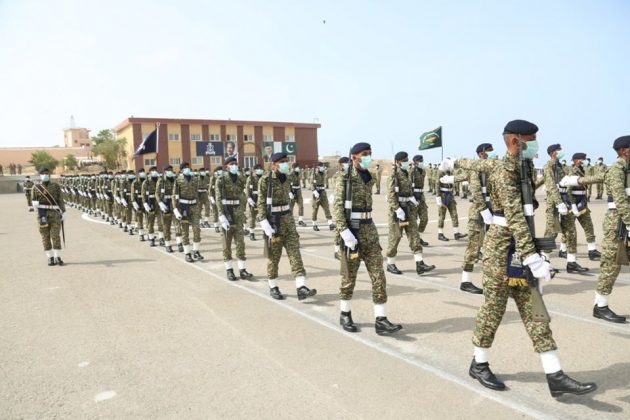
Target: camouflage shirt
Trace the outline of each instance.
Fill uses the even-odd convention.
[[[175,180],[162,175],[159,179],[156,185],[156,199],[170,207],[172,201],[174,185],[175,185]]]
[[[388,179],[388,196],[387,200],[389,206],[390,214],[396,211],[400,207],[405,207],[408,203],[407,201],[399,202],[399,199],[405,199],[412,196],[412,177],[409,170],[405,171],[399,167],[394,169],[393,170],[392,174]]]
[[[62,212],[66,211],[64,202],[63,200],[61,188],[59,184],[51,182],[47,184],[42,183],[35,185],[32,191],[32,201],[38,201],[40,206],[42,205],[49,206],[53,206],[57,205]],[[55,211],[57,209],[50,209]],[[47,198],[50,197],[51,199]]]
[[[244,204],[241,200],[246,182],[244,176],[240,175],[234,175],[226,172],[221,177],[217,177],[215,184],[217,210],[219,215],[233,216],[237,213],[244,211]],[[228,220],[232,221],[228,216]]]
[[[617,209],[617,213],[626,226],[630,226],[630,209],[629,198],[626,192],[625,180],[626,176],[625,171],[626,163],[625,159],[620,158],[606,170],[604,181],[606,190],[609,196],[611,196],[614,203]]]
[[[271,183],[271,189],[272,201],[271,206],[275,207],[282,206],[286,206],[290,203],[289,193],[291,189],[291,185],[288,179],[288,176],[281,174],[276,171],[269,171],[264,174],[259,181],[258,186],[258,193],[259,199],[257,204],[258,206],[258,213],[261,220],[270,217],[267,211],[267,203],[268,187]]]
[[[298,173],[294,171],[292,171],[288,176],[288,178],[291,184],[292,191],[295,197],[296,197],[301,193],[300,182],[301,181],[300,177],[300,173]]]
[[[247,191],[247,197],[253,199],[257,203],[258,195],[258,184],[261,177],[253,173],[247,178],[245,186],[245,190]]]
[[[371,211],[372,207],[372,190],[375,180],[370,173],[369,180],[366,182],[356,167],[349,168],[352,172],[350,178],[352,189],[352,209],[356,212],[360,212]],[[332,214],[334,221],[339,232],[349,228],[346,218],[345,209],[347,173],[342,176],[335,176],[335,197]]]
[[[149,205],[153,208],[156,198],[156,192],[159,181],[159,177],[153,180],[153,177],[149,176],[146,181],[142,185],[141,191],[142,201],[143,206],[145,203]]]
[[[315,190],[319,190],[324,189],[325,183],[325,172],[323,173],[318,170],[314,172],[312,189]]]
[[[172,200],[173,208],[177,207],[180,200],[189,200],[187,201],[195,200],[199,201],[199,178],[191,176],[187,177],[183,175],[179,175],[176,179],[173,186],[172,196]],[[195,204],[189,203],[190,206]]]
[[[548,205],[556,206],[564,202],[562,198],[557,184],[563,176],[564,172],[559,162],[555,159],[550,159],[545,165],[543,170],[544,180],[547,196],[547,201]]]

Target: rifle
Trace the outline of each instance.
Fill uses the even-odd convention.
[[[355,236],[358,240],[359,236],[360,223],[359,220],[352,220],[353,193],[352,182],[352,176],[353,164],[349,164],[346,176],[345,189],[344,211],[347,227]],[[341,275],[346,275],[349,273],[348,268],[348,261],[359,258],[358,244],[354,251],[347,247],[342,239],[340,239],[340,247],[342,252],[340,253],[341,269]],[[352,157],[350,153],[349,158],[352,163]]]
[[[523,158],[521,153],[520,164],[520,169],[521,189],[524,214],[537,252],[544,251],[551,251],[556,247],[554,238],[536,238],[535,234],[533,188],[531,178],[531,169],[529,160]],[[532,273],[529,267],[523,267],[523,272],[530,288],[532,298],[532,317],[534,321],[545,322],[550,322],[550,317],[539,290],[539,281]]]
[[[628,238],[628,233],[627,226],[623,222],[621,216],[618,216],[618,222],[616,231],[615,238],[618,242],[618,248],[616,256],[616,260],[617,264],[622,265],[629,265],[630,263],[628,256],[628,249],[630,244]],[[624,191],[627,189],[629,181],[628,178],[630,175],[630,160],[626,161],[624,184]]]
[[[273,189],[272,185],[273,179],[272,180],[273,170],[270,170],[268,176],[268,180],[266,200],[266,217],[269,222],[272,213],[273,193]],[[264,254],[265,258],[270,258],[271,254],[270,250],[272,238],[268,237],[263,230]],[[272,229],[274,224],[270,222]]]
[[[395,197],[399,206],[402,208],[406,216],[404,222],[398,219],[396,214],[393,215],[394,219],[398,226],[398,235],[402,238],[402,228],[409,225],[407,207],[407,203],[402,204],[399,200],[398,202],[399,183],[397,175],[398,167],[394,161],[393,175],[394,181],[394,187]]]

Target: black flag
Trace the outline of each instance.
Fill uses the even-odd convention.
[[[147,136],[142,142],[134,153],[134,157],[135,156],[141,155],[149,153],[157,153],[157,128],[147,135]]]

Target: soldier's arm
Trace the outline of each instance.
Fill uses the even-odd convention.
[[[176,209],[178,204],[179,196],[179,189],[178,185],[177,180],[177,178],[173,184],[173,185],[171,193],[172,209]]]
[[[267,217],[266,209],[267,188],[268,182],[271,182],[269,173],[265,175],[259,179],[258,186],[258,196],[257,207],[259,216],[261,220],[266,219]]]
[[[582,177],[580,177],[578,181],[580,185],[584,185],[595,184],[604,182],[606,173],[604,172],[600,172],[598,173],[593,175],[589,175]]]
[[[552,167],[550,163],[545,165],[543,170],[545,187],[546,187],[547,199],[554,207],[562,202],[553,174]]]
[[[524,213],[520,188],[520,184],[514,185],[516,183],[506,179],[493,184],[493,188],[497,188],[497,195],[504,209],[504,213],[509,229],[515,240],[516,246],[516,250],[524,259],[536,252],[533,240]]]
[[[394,212],[400,207],[398,201],[397,194],[395,191],[395,180],[396,174],[393,170],[392,173],[388,178],[387,185],[387,200],[390,212]]]
[[[342,231],[348,228],[347,223],[345,216],[345,192],[346,176],[337,176],[333,178],[335,183],[334,188],[334,201],[333,205],[332,214],[334,221],[337,227],[338,231]],[[349,170],[353,170],[350,167]]]
[[[61,187],[57,185],[56,192],[57,197],[56,197],[58,205],[60,208],[62,212],[66,212],[65,203],[63,197],[63,195],[61,191]]]
[[[223,193],[222,188],[221,188],[223,180],[223,177],[218,177],[215,184],[215,190],[217,211],[219,215],[223,215],[224,214],[224,210],[222,202],[223,198],[224,200]]]
[[[545,177],[543,176],[539,177],[534,180],[534,188],[537,189],[543,185],[544,185],[545,181]]]
[[[606,181],[607,193],[612,196],[614,202],[617,209],[617,212],[626,226],[630,226],[630,206],[628,203],[628,197],[625,192],[624,182],[625,178],[624,170],[619,165],[612,165],[606,172],[605,179]]]
[[[462,169],[455,171],[454,181],[455,183],[459,182],[468,181],[469,175],[469,171],[467,171]]]

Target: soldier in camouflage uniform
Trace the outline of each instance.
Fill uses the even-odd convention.
[[[346,176],[350,163],[350,159],[344,156],[338,159],[338,168],[337,172],[333,175],[332,179],[333,187],[333,214],[334,212],[334,201],[337,195],[337,189],[339,185],[339,178]],[[341,237],[339,231],[340,230],[336,230],[334,240],[334,258],[340,261],[340,254],[339,256],[341,241]]]
[[[393,172],[388,179],[387,198],[389,209],[388,222],[389,226],[387,255],[387,271],[394,274],[402,274],[395,264],[398,246],[404,230],[408,239],[410,248],[413,254],[416,265],[416,271],[418,275],[433,270],[436,266],[424,264],[422,253],[423,249],[419,239],[417,223],[417,212],[416,207],[419,203],[413,195],[412,178],[411,168],[407,152],[402,151],[395,154]]]
[[[284,248],[287,254],[296,285],[298,299],[302,300],[315,295],[318,291],[306,287],[306,275],[300,251],[299,236],[296,229],[294,220],[289,207],[291,187],[288,176],[291,170],[286,153],[274,153],[271,157],[273,169],[263,175],[258,184],[258,213],[260,221],[260,225],[264,232],[263,239],[268,243],[268,251],[266,257],[268,258],[267,271],[271,297],[280,300],[284,298],[277,285],[276,281],[278,274],[278,265]]]
[[[211,178],[210,173],[206,168],[202,168],[199,172],[199,184],[200,182],[199,197],[200,197],[199,208],[200,216],[203,216],[203,220],[201,223],[201,227],[206,228],[210,228],[209,220],[210,212],[210,205],[209,196],[210,184]]]
[[[112,172],[106,172],[103,178],[101,186],[101,192],[103,196],[106,215],[106,221],[113,225],[115,224],[114,216],[113,212],[114,204],[114,197],[112,189],[113,182],[114,180],[114,176]]]
[[[182,243],[186,261],[191,263],[197,260],[203,260],[204,258],[199,251],[201,239],[200,224],[200,215],[198,210],[199,196],[199,179],[194,177],[189,162],[185,162],[180,165],[181,175],[177,177],[173,186],[172,195],[172,205],[173,213],[179,222],[182,233]],[[190,251],[189,228],[192,227],[193,233],[193,249],[192,255]]]
[[[32,193],[32,205],[36,209],[39,228],[43,246],[47,257],[48,257],[48,266],[63,265],[64,263],[60,256],[61,246],[61,242],[60,233],[62,225],[66,219],[66,210],[60,186],[56,183],[50,182],[50,171],[46,168],[40,169],[40,177],[41,183],[34,186]]]
[[[145,241],[144,230],[144,214],[145,210],[143,205],[142,196],[142,187],[146,180],[146,174],[144,168],[140,168],[138,171],[137,176],[133,181],[131,185],[131,203],[133,207],[135,216],[136,226],[139,236],[139,240],[143,242]]]
[[[376,191],[375,194],[380,194],[381,186],[382,173],[382,169],[380,165],[376,163],[375,168],[373,173],[375,181],[374,183]]]
[[[379,242],[379,235],[372,219],[372,191],[375,181],[369,170],[372,160],[371,146],[367,143],[357,143],[350,149],[351,165],[347,174],[341,174],[335,178],[335,197],[333,209],[337,230],[342,240],[341,260],[340,313],[340,324],[345,331],[354,332],[359,331],[352,318],[350,302],[352,298],[360,262],[364,262],[372,284],[372,298],[374,306],[375,329],[378,334],[393,333],[402,329],[401,324],[393,324],[387,319],[386,306],[387,301],[386,280],[383,268],[382,249]]]
[[[209,202],[210,200],[211,217],[216,234],[221,232],[218,223],[218,215],[216,203],[216,193],[215,189],[216,179],[223,175],[223,170],[222,166],[218,166],[213,170],[213,175],[210,179]]]
[[[258,184],[260,177],[264,174],[264,170],[260,164],[256,164],[253,169],[253,171],[247,179],[245,187],[245,190],[247,194],[247,203],[249,236],[251,241],[255,241],[255,227],[257,219]]]
[[[293,168],[291,172],[288,176],[291,184],[291,188],[290,199],[291,199],[290,206],[291,213],[293,214],[294,207],[297,203],[298,207],[298,226],[307,226],[303,219],[304,212],[303,197],[300,186],[300,178],[302,178],[302,185],[306,176],[301,177],[299,165],[297,163],[293,163]]]
[[[428,223],[428,208],[425,201],[424,190],[426,171],[423,166],[423,155],[417,155],[413,157],[413,166],[411,170],[412,178],[412,186],[413,196],[419,204],[416,207],[419,241],[421,246],[428,246],[429,244],[422,239],[421,235],[425,230]]]
[[[169,165],[164,168],[163,176],[157,180],[155,193],[156,201],[161,213],[162,227],[162,231],[165,242],[166,251],[170,253],[173,252],[171,241],[172,236],[171,231],[171,227],[173,220],[173,208],[172,206],[173,192],[175,185],[176,176],[171,165]],[[151,246],[155,246],[155,239],[150,234]],[[181,237],[177,237],[179,238],[178,246],[181,244]]]
[[[439,188],[436,200],[438,207],[438,239],[442,241],[450,241],[443,233],[445,215],[447,210],[451,217],[455,241],[464,238],[468,235],[466,234],[460,234],[458,227],[459,225],[457,209],[457,204],[454,197],[453,190],[454,183],[464,178],[461,174],[458,178],[453,175],[454,165],[451,159],[447,158],[440,164],[439,173],[436,175],[439,180]]]
[[[150,242],[150,246],[155,246],[155,222],[156,214],[159,218],[158,209],[158,205],[156,199],[156,194],[159,177],[156,166],[149,167],[149,177],[142,184],[140,194],[141,202],[141,206],[144,210],[146,214],[146,218],[147,236]]]
[[[596,164],[594,168],[594,176],[599,176],[603,177],[605,175],[607,168],[603,162],[603,158],[599,157]],[[605,193],[604,182],[597,182],[596,185],[596,189],[597,199],[602,199],[603,194]]]
[[[532,317],[532,290],[520,275],[512,271],[508,274],[508,257],[513,255],[513,261],[522,261],[522,267],[528,267],[536,278],[549,281],[551,277],[551,266],[537,251],[525,216],[521,191],[520,164],[519,155],[526,159],[533,159],[538,149],[536,138],[537,126],[524,120],[514,120],[506,125],[503,136],[507,149],[507,154],[489,176],[489,186],[493,215],[493,223],[489,228],[484,241],[483,274],[483,289],[485,300],[478,312],[473,339],[474,354],[469,371],[470,376],[476,379],[484,386],[494,390],[504,390],[505,386],[490,370],[488,353],[506,309],[508,297],[513,297],[525,327],[533,343],[535,351],[539,353],[550,391],[554,397],[567,393],[584,394],[596,390],[595,383],[580,383],[567,376],[561,369],[557,348],[548,322],[535,321]],[[510,269],[514,270],[514,264],[510,264]]]
[[[26,176],[26,180],[24,182],[24,190],[27,202],[27,205],[29,209],[29,212],[33,212],[34,210],[32,202],[32,191],[34,184],[32,180],[31,181],[30,176]]]
[[[306,165],[304,169],[304,171],[301,177],[301,182],[302,188],[306,188],[307,187],[306,182],[308,177],[309,169],[308,165]],[[295,163],[296,165],[298,164],[296,163]]]
[[[240,174],[237,160],[235,156],[230,156],[225,161],[225,173],[215,181],[216,203],[219,216],[218,218],[223,230],[222,242],[223,248],[223,257],[228,280],[233,281],[237,280],[233,270],[231,245],[233,240],[235,243],[239,270],[241,279],[247,279],[252,278],[252,274],[247,272],[246,267],[246,263],[245,244],[243,236],[243,227],[245,223],[245,216],[244,212],[245,204],[241,199],[246,183],[245,178]]]
[[[561,231],[564,236],[564,241],[561,243],[560,254],[562,258],[566,252],[566,259],[567,263],[566,268],[568,273],[581,273],[589,270],[577,264],[577,236],[575,226],[575,216],[571,208],[571,203],[567,188],[558,184],[565,174],[564,170],[559,161],[564,154],[560,144],[554,144],[547,147],[547,152],[551,159],[548,161],[543,170],[547,199],[546,222],[545,237],[557,237],[557,221],[556,217],[560,215],[560,225]]]
[[[334,231],[335,227],[333,223],[328,200],[327,193],[325,189],[325,180],[324,182],[326,168],[322,162],[318,162],[316,170],[313,175],[312,188],[313,197],[312,206],[313,209],[312,214],[313,231],[319,231],[319,227],[317,225],[317,216],[320,205],[324,211],[325,216],[328,220],[329,229]]]
[[[133,207],[131,198],[132,184],[136,177],[134,172],[130,170],[121,178],[121,188],[120,193],[121,203],[124,207],[122,215],[123,225],[123,231],[128,233],[133,236],[132,214]]]

